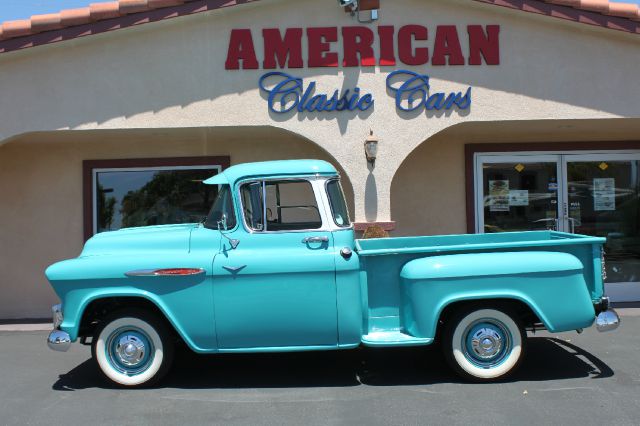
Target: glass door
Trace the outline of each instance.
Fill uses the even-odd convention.
[[[477,157],[476,180],[477,230],[486,233],[531,230],[561,230],[560,211],[559,207],[563,204],[562,194],[559,190],[559,185],[561,172],[559,155],[486,155]]]
[[[605,245],[607,278],[605,281],[608,295],[615,301],[640,301],[640,154],[603,154],[563,155],[563,167],[566,172],[567,180],[566,184],[567,200],[565,216],[567,231],[574,233],[606,237],[608,241]]]
[[[475,160],[476,231],[482,233],[547,229],[587,235],[606,237],[606,291],[613,301],[640,301],[640,153],[615,153],[603,151],[599,152],[568,154],[504,154],[478,155]]]

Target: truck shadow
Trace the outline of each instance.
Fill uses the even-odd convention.
[[[438,346],[419,348],[362,349],[349,351],[315,352],[275,354],[242,354],[209,356],[197,355],[186,349],[177,351],[173,369],[159,385],[164,388],[191,389],[222,388],[270,388],[374,386],[425,385],[440,383],[459,383],[463,382],[447,367]],[[504,382],[547,381],[580,378],[599,379],[613,376],[614,372],[600,359],[579,347],[558,338],[536,337],[528,339],[528,353],[519,370]],[[101,375],[92,360],[87,360],[58,379],[52,386],[53,390],[70,391],[91,388],[114,388]]]

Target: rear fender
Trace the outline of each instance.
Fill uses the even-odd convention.
[[[435,338],[438,321],[444,309],[451,304],[462,301],[508,299],[521,301],[531,308],[548,330],[556,332],[588,327],[594,322],[595,314],[589,291],[585,282],[581,263],[576,257],[566,253],[550,252],[501,252],[497,253],[481,253],[434,256],[410,261],[401,269],[401,320],[403,327],[409,334],[423,338]]]

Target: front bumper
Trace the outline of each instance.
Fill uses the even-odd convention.
[[[602,332],[616,330],[619,326],[621,321],[619,316],[614,309],[611,308],[607,310],[600,313],[596,318],[596,327],[598,331]]]
[[[50,349],[57,351],[66,352],[69,348],[71,344],[70,334],[58,329],[63,320],[62,306],[59,304],[52,307],[53,323],[53,330],[47,338],[47,344]]]

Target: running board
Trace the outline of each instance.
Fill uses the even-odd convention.
[[[364,345],[377,347],[384,346],[412,346],[427,345],[432,343],[434,339],[432,338],[419,338],[402,333],[401,331],[396,330],[394,331],[376,331],[363,336],[361,340]]]

